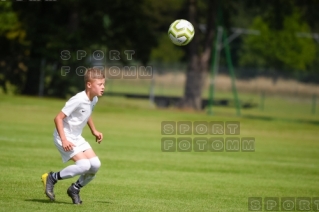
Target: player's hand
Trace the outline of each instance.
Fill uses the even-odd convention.
[[[72,148],[76,146],[71,142],[67,140],[63,141],[62,142],[62,146],[65,152],[66,150],[66,152],[69,151],[73,150],[74,149]]]
[[[103,134],[101,132],[97,131],[93,131],[92,133],[96,138],[96,142],[98,142],[100,144],[103,139]]]

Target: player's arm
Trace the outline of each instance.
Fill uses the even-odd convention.
[[[69,151],[73,149],[74,144],[68,141],[65,135],[63,128],[63,120],[66,116],[61,110],[55,118],[54,117],[54,122],[59,135],[60,136],[63,148],[65,151]]]
[[[101,132],[97,131],[94,124],[91,116],[90,116],[87,123],[90,129],[92,134],[96,137],[96,140],[99,144],[103,139],[103,134]]]

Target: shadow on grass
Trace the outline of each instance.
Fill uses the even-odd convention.
[[[298,121],[300,123],[306,123],[315,125],[319,125],[319,121],[313,120],[295,120]]]
[[[45,199],[27,199],[24,201],[37,202],[42,203],[57,204],[72,204],[74,203],[68,202],[56,201],[52,201]]]
[[[292,119],[282,118],[278,118],[267,116],[250,115],[243,115],[244,118],[251,119],[259,120],[270,121],[283,121],[288,122],[301,123],[306,124],[319,125],[319,120],[314,120],[298,119]]]
[[[106,201],[95,201],[95,202],[109,204],[114,204],[112,202]]]
[[[272,117],[266,116],[250,115],[243,115],[244,118],[251,119],[262,120],[267,121],[271,121],[276,120]]]

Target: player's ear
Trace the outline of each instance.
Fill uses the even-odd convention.
[[[90,81],[88,82],[87,82],[86,86],[89,88],[91,88],[92,85]]]

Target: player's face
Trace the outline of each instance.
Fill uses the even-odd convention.
[[[105,79],[95,79],[89,82],[91,84],[90,89],[92,95],[93,93],[93,96],[102,96],[104,92],[105,86],[104,88],[105,84]]]

